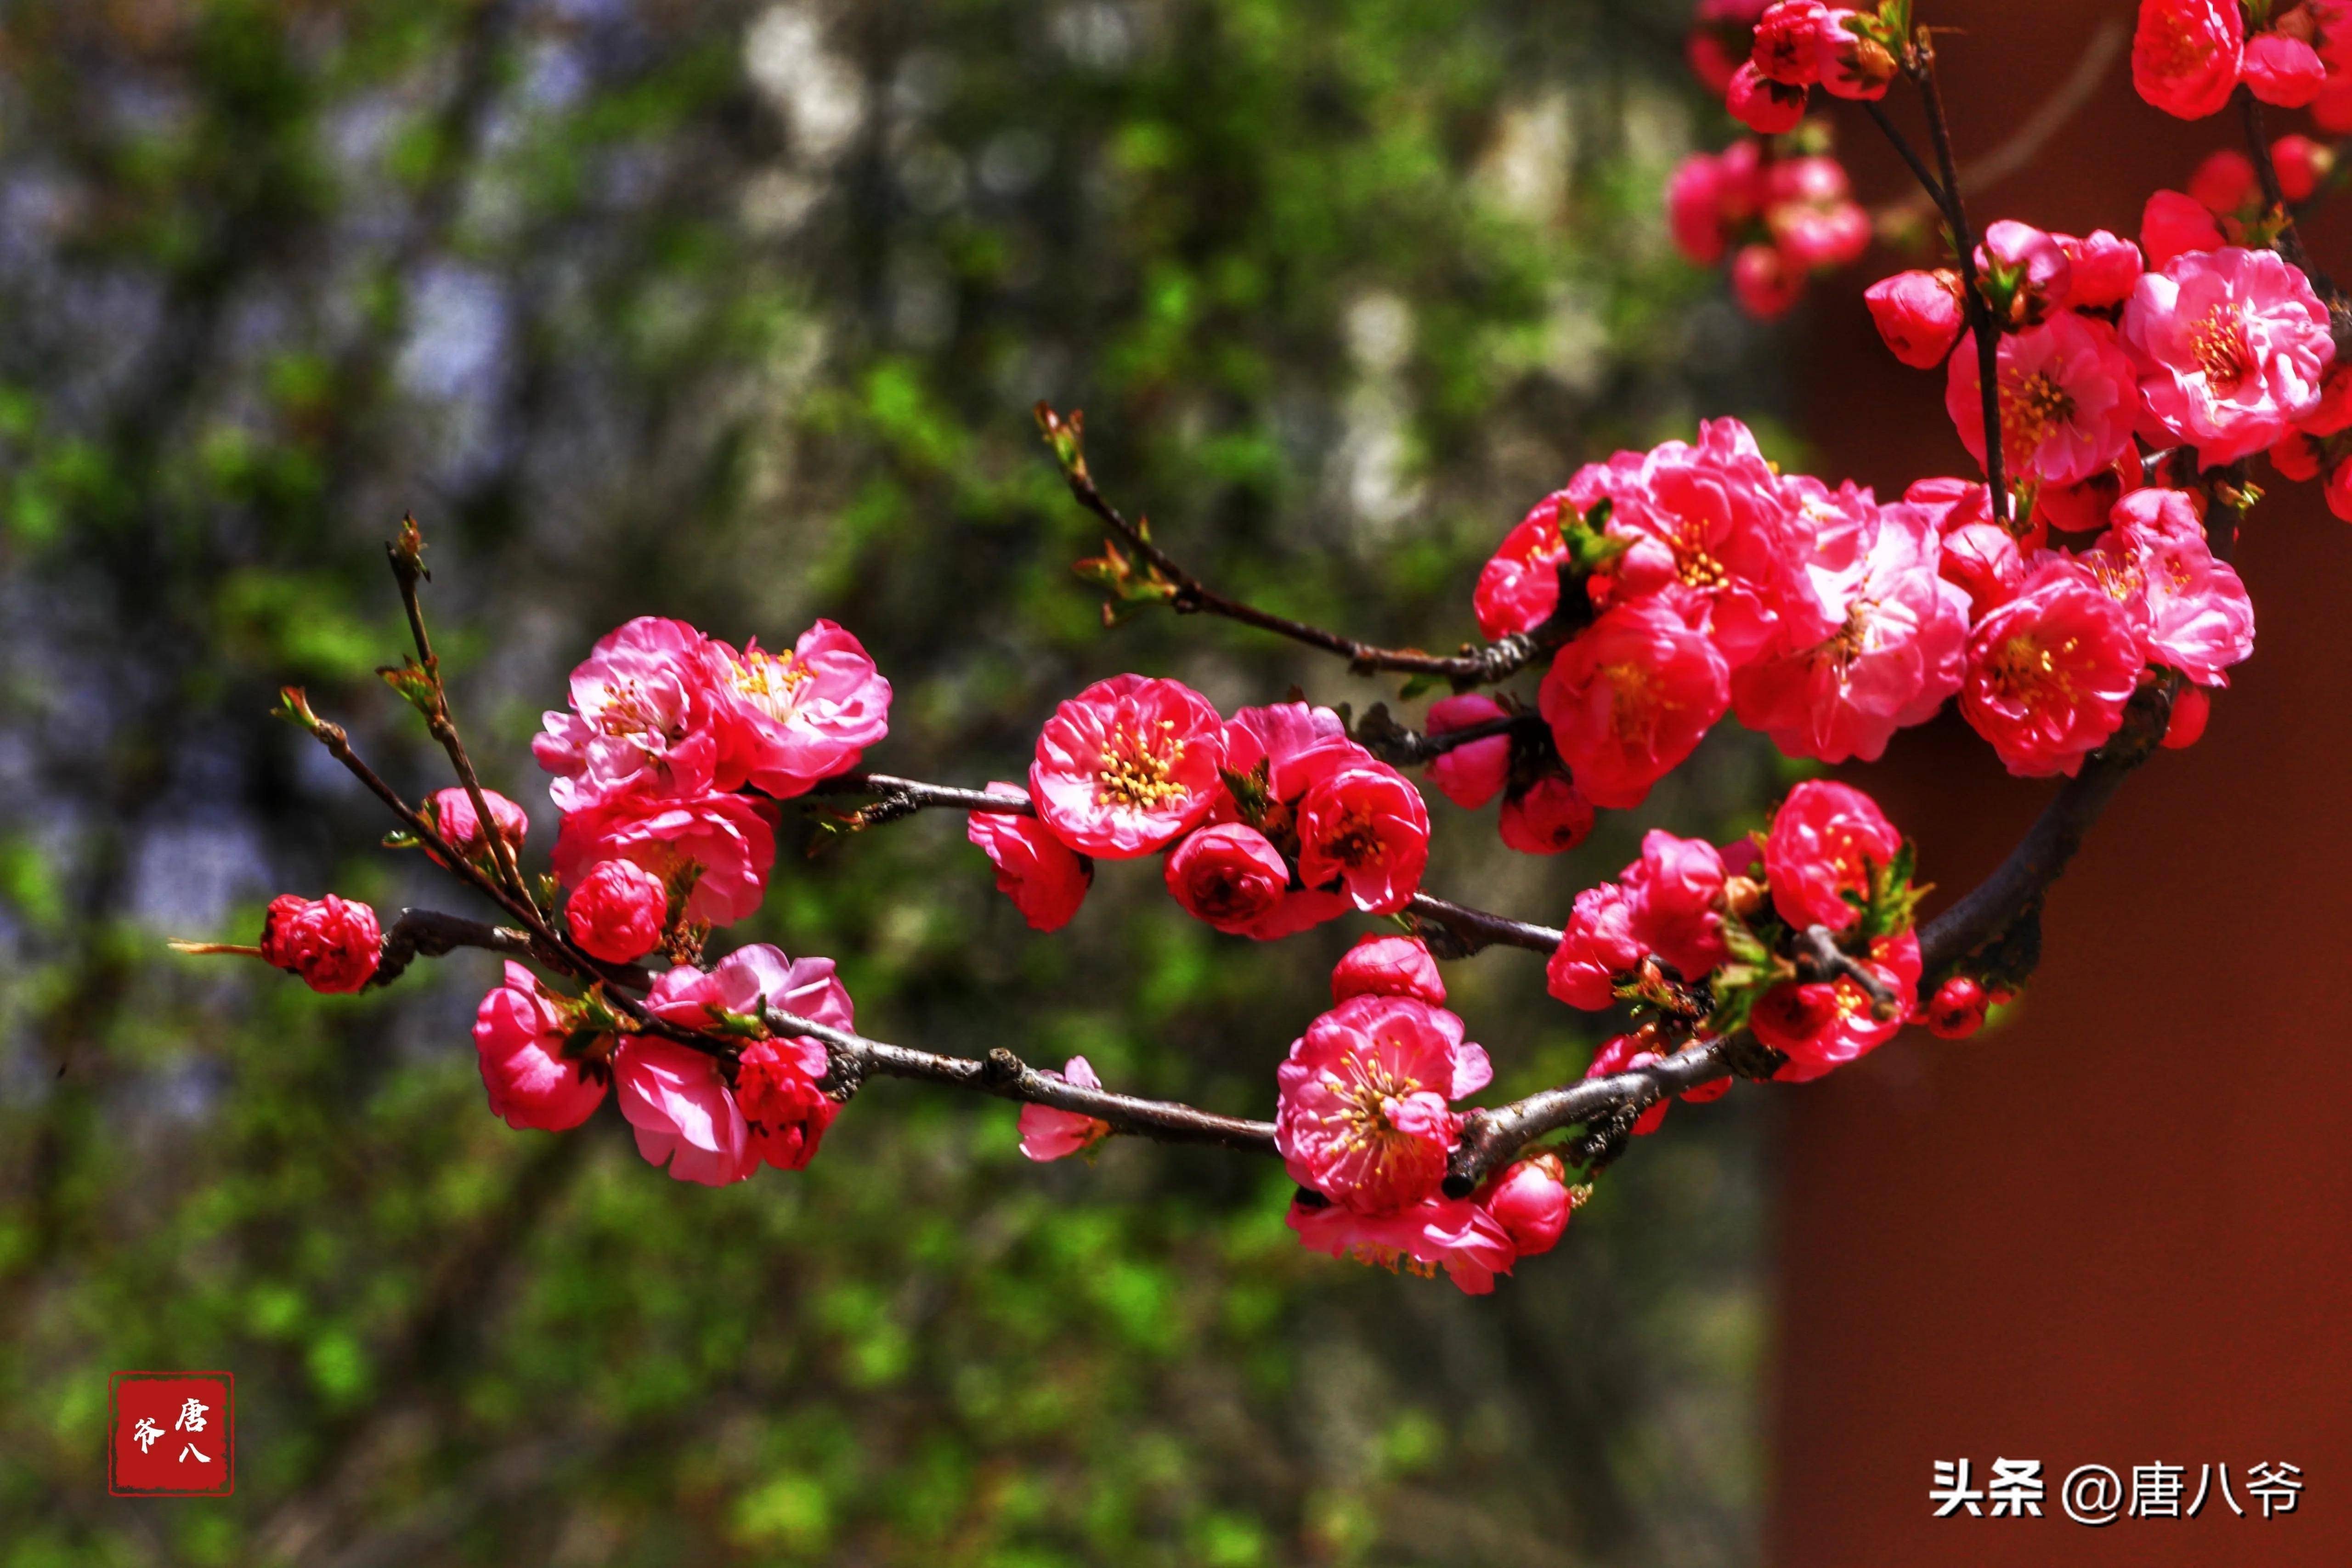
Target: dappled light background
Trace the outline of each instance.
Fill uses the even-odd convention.
[[[1364,637],[1448,648],[1469,636],[1475,570],[1510,523],[1582,461],[1739,413],[1785,464],[1806,458],[1776,419],[1775,353],[1665,247],[1658,195],[1672,162],[1721,122],[1680,65],[1681,9],[1620,0],[18,0],[0,5],[0,1563],[1748,1563],[1757,1552],[1766,1185],[1756,1093],[1685,1110],[1611,1176],[1561,1247],[1486,1300],[1304,1253],[1283,1227],[1280,1173],[1226,1154],[1114,1142],[1090,1167],[1021,1161],[1010,1108],[877,1083],[847,1110],[814,1168],[712,1193],[646,1167],[609,1113],[572,1137],[512,1132],[485,1111],[467,1030],[493,960],[462,953],[359,999],[320,998],[261,968],[171,958],[165,935],[248,940],[276,890],[483,911],[380,837],[388,824],[328,757],[267,711],[291,679],[405,791],[438,785],[426,739],[372,674],[403,642],[381,544],[409,510],[424,523],[443,657],[486,780],[530,806],[537,854],[556,825],[526,742],[594,636],[639,613],[780,644],[821,614],[856,628],[898,690],[882,769],[968,784],[1015,777],[1056,698],[1124,668],[1181,676],[1219,701],[1396,700],[1388,687],[1234,626],[1147,615],[1108,630],[1068,563],[1097,546],[1034,438],[1031,403],[1085,407],[1094,472],[1213,584]],[[1067,932],[1031,934],[951,820],[918,819],[826,845],[790,813],[773,896],[743,937],[838,959],[867,1033],[952,1053],[1087,1054],[1111,1084],[1264,1116],[1278,1062],[1360,921],[1263,948],[1189,921],[1145,866],[1110,867]],[[1743,828],[1786,775],[1728,725],[1694,766],[1568,858],[1526,859],[1440,800],[1432,889],[1551,923],[1654,822],[1709,834]],[[106,1372],[170,1365],[236,1373],[236,1495],[166,1506],[105,1496]],[[1447,977],[1512,1093],[1575,1075],[1597,1041],[1522,953],[1496,950]]]

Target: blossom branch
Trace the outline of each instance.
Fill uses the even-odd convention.
[[[1834,934],[1827,925],[1816,923],[1792,934],[1798,950],[1799,979],[1810,982],[1832,982],[1841,977],[1851,981],[1870,998],[1875,1016],[1885,1022],[1906,1015],[1912,999],[1904,997],[1876,972],[1840,948]]]
[[[1559,624],[1480,646],[1466,644],[1457,656],[1432,655],[1420,650],[1383,648],[1238,601],[1212,590],[1150,539],[1147,524],[1130,521],[1101,494],[1087,470],[1082,448],[1083,416],[1076,410],[1066,418],[1042,402],[1035,408],[1036,418],[1056,457],[1072,496],[1134,550],[1151,571],[1148,580],[1122,590],[1127,597],[1164,602],[1178,614],[1204,613],[1228,618],[1342,657],[1356,674],[1384,672],[1440,678],[1464,687],[1504,680],[1565,642],[1577,627],[1573,616],[1555,616]]]
[[[1415,894],[1406,910],[1417,934],[1426,940],[1441,932],[1446,941],[1430,943],[1433,952],[1446,957],[1465,957],[1490,946],[1510,946],[1548,955],[1559,946],[1565,933],[1557,929],[1517,921],[1423,894]]]
[[[857,770],[821,781],[807,793],[813,796],[866,795],[877,796],[877,805],[857,813],[863,826],[894,819],[929,808],[1034,816],[1036,810],[1025,794],[1016,795],[935,784]]]
[[[1568,1127],[1633,1115],[1669,1096],[1763,1066],[1760,1047],[1749,1037],[1738,1036],[1696,1045],[1648,1066],[1544,1090],[1503,1107],[1472,1111],[1465,1117],[1462,1140],[1451,1157],[1444,1189],[1452,1197],[1468,1196],[1485,1178],[1534,1140]]]
[[[2261,106],[2247,85],[2242,81],[2232,91],[2267,214],[2274,215],[2281,226],[2273,237],[2274,247],[2287,262],[2305,272],[2323,297],[2333,290],[2323,276],[2315,272],[2302,241],[2295,213],[2284,195],[2265,130]]]

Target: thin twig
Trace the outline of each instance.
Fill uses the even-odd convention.
[[[1066,419],[1041,402],[1035,415],[1061,460],[1066,481],[1073,497],[1130,547],[1165,581],[1165,602],[1179,614],[1206,613],[1239,622],[1341,657],[1358,675],[1385,672],[1439,678],[1465,687],[1504,680],[1564,644],[1582,624],[1581,606],[1563,592],[1559,613],[1533,633],[1517,634],[1483,646],[1465,644],[1461,654],[1447,656],[1378,647],[1235,600],[1213,590],[1151,540],[1146,529],[1129,521],[1099,492],[1087,469],[1077,441],[1083,420],[1075,413]]]
[[[1793,935],[1799,951],[1798,967],[1801,978],[1809,982],[1830,982],[1842,977],[1852,982],[1871,999],[1875,1016],[1884,1022],[1906,1016],[1911,999],[1906,998],[1873,968],[1841,949],[1831,928],[1818,922]]]
[[[1941,176],[1942,207],[1950,225],[1964,289],[1964,300],[1979,361],[1987,478],[1993,515],[2004,527],[2010,523],[2011,507],[2004,472],[2003,431],[2000,416],[1998,367],[1999,331],[1981,290],[1975,259],[1976,239],[1967,216],[1943,104],[1937,89],[1933,46],[1923,30],[1906,58],[1905,69],[1919,90]]]
[[[2245,83],[2241,82],[2232,91],[2267,214],[2274,215],[2281,225],[2274,237],[2274,247],[2284,259],[2305,274],[2323,297],[2333,290],[2324,276],[2314,271],[2303,244],[2294,212],[2286,201],[2264,126],[2261,105]]]

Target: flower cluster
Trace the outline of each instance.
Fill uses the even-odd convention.
[[[1226,721],[1203,696],[1176,680],[1124,675],[1097,683],[1060,704],[1041,732],[1028,783],[1035,816],[975,811],[967,833],[995,867],[998,883],[1039,931],[1066,924],[1086,895],[1096,858],[1131,859],[1160,852],[1167,889],[1189,913],[1223,932],[1275,941],[1352,910],[1382,915],[1401,912],[1417,891],[1429,852],[1427,807],[1412,784],[1352,740],[1338,712],[1297,702],[1242,710]]]
[[[2182,119],[2200,119],[2219,111],[2242,82],[2260,100],[2295,109],[2311,103],[2344,72],[2346,9],[2339,0],[2318,0],[2253,7],[2262,24],[2250,34],[2247,10],[2235,0],[2142,0],[2132,50],[2132,78],[2137,91],[2149,104]]]
[[[1776,0],[1757,16],[1748,60],[1738,67],[1723,89],[1728,111],[1751,130],[1766,136],[1793,131],[1803,117],[1811,88],[1817,85],[1834,97],[1856,101],[1884,99],[1898,69],[1898,54],[1906,45],[1908,4],[1898,0],[1867,11],[1829,6],[1817,0]]]
[[[1872,800],[1849,785],[1816,780],[1798,785],[1778,811],[1767,835],[1724,847],[1654,830],[1645,837],[1641,857],[1617,879],[1579,894],[1564,940],[1549,960],[1546,977],[1553,995],[1572,1006],[1595,1012],[1630,999],[1689,1020],[1696,1038],[1717,1037],[1742,1026],[1787,1058],[1773,1076],[1784,1081],[1806,1081],[1862,1056],[1900,1031],[1921,976],[1921,954],[1912,926],[1911,851]],[[1881,1008],[1853,973],[1807,973],[1793,938],[1820,927],[1903,1004]],[[1593,1065],[1595,1075],[1645,1065],[1646,1043],[1638,1034],[1613,1040]],[[1650,1110],[1647,1131],[1664,1113],[1663,1104]]]
[[[1720,153],[1693,153],[1677,166],[1667,185],[1666,203],[1671,234],[1679,251],[1696,266],[1714,266],[1729,255],[1733,295],[1750,315],[1768,320],[1782,314],[1797,301],[1809,277],[1857,260],[1872,238],[1869,217],[1853,199],[1843,165],[1824,152],[1781,155],[1763,138],[1738,139]]]
[[[1312,1022],[1278,1070],[1277,1147],[1301,1192],[1287,1218],[1303,1245],[1338,1256],[1432,1274],[1441,1267],[1465,1293],[1486,1294],[1519,1258],[1546,1251],[1559,1239],[1574,1203],[1557,1156],[1538,1155],[1506,1167],[1465,1197],[1448,1198],[1442,1190],[1449,1156],[1461,1141],[1463,1121],[1451,1104],[1486,1087],[1493,1074],[1485,1050],[1465,1041],[1462,1020],[1443,1006],[1445,992],[1424,947],[1406,939],[1368,939],[1344,960],[1333,976],[1334,1007]]]

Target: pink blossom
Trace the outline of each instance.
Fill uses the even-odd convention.
[[[1583,1075],[1585,1082],[1653,1067],[1664,1059],[1657,1051],[1642,1048],[1640,1037],[1622,1034],[1607,1041],[1596,1053]],[[1630,1131],[1638,1137],[1654,1133],[1662,1124],[1671,1105],[1671,1098],[1664,1096],[1648,1105],[1637,1116]]]
[[[1749,58],[1762,75],[1777,83],[1799,87],[1810,86],[1818,79],[1821,29],[1828,18],[1828,8],[1819,0],[1778,0],[1765,10],[1757,23]]]
[[[754,639],[740,654],[720,641],[709,644],[722,739],[716,773],[720,788],[747,785],[782,799],[802,795],[820,780],[855,766],[865,750],[886,735],[891,689],[855,636],[829,620],[820,620],[800,636],[792,653],[763,652]]]
[[[1093,861],[1068,849],[1035,816],[977,811],[967,814],[967,838],[984,852],[994,868],[997,889],[1010,897],[1033,930],[1050,932],[1066,925],[1082,904],[1093,879]],[[992,780],[989,793],[1026,798],[1019,784]]]
[[[1507,795],[1498,819],[1499,835],[1507,847],[1529,855],[1553,855],[1575,848],[1590,833],[1595,823],[1595,811],[1569,777],[1553,771],[1538,777],[1525,789]]]
[[[2226,686],[2226,669],[2252,656],[2255,621],[2251,599],[2233,567],[2212,557],[2194,500],[2184,491],[2145,488],[2127,496],[2115,509],[2114,525],[2080,561],[2126,613],[2145,662],[2178,669],[2196,687]]]
[[[2003,219],[1990,224],[1976,254],[1977,266],[1985,278],[2005,279],[2013,290],[2007,323],[2017,328],[2035,325],[2072,302],[2072,262],[2065,250],[2053,236],[2020,221]]]
[[[315,902],[288,893],[275,898],[267,909],[260,943],[262,958],[271,965],[298,974],[310,989],[324,994],[352,994],[362,990],[378,968],[382,930],[371,906],[329,894]]]
[[[1299,879],[1308,887],[1324,887],[1337,877],[1355,908],[1369,914],[1392,914],[1403,909],[1416,891],[1428,857],[1429,826],[1425,804],[1412,784],[1387,764],[1367,761],[1332,773],[1309,789],[1297,805]]]
[[[504,966],[504,984],[487,994],[478,1005],[474,1029],[479,1069],[492,1111],[514,1128],[563,1131],[582,1124],[604,1100],[609,1074],[603,1062],[591,1057],[570,1058],[565,1044],[571,1031],[561,1007],[526,967],[509,961]]]
[[[2238,79],[2243,46],[2243,21],[2235,0],[2141,0],[2132,54],[2132,79],[2138,94],[2152,106],[2182,119],[2201,119],[2222,109]]]
[[[1981,481],[1946,477],[1916,479],[1906,489],[1904,503],[1921,508],[1940,534],[1948,536],[1956,529],[1972,523],[1988,523],[1993,521],[1990,486]]]
[[[1024,1106],[1019,1118],[1021,1153],[1034,1162],[1048,1162],[1087,1150],[1111,1133],[1110,1124],[1094,1117],[1032,1103]],[[1071,1057],[1060,1073],[1046,1072],[1045,1076],[1056,1078],[1081,1089],[1099,1089],[1103,1087],[1085,1057]]]
[[[1647,951],[1634,933],[1636,901],[1622,886],[1608,881],[1578,893],[1563,940],[1548,959],[1546,975],[1549,993],[1568,1005],[1588,1011],[1604,1011],[1615,1003],[1614,980],[1635,970]]]
[[[707,972],[684,964],[673,968],[656,981],[647,997],[648,1010],[669,1022],[694,1028],[714,1027],[723,1022],[723,1015],[757,1018],[768,1008],[845,1032],[854,1028],[854,1006],[830,958],[789,959],[772,944],[752,944],[735,950]]]
[[[1885,97],[1897,70],[1897,62],[1885,45],[1863,32],[1860,13],[1851,9],[1832,8],[1826,15],[1818,34],[1818,66],[1821,85],[1833,97],[1850,100],[1875,100]]]
[[[1844,895],[1868,897],[1871,871],[1890,867],[1901,850],[1901,837],[1870,797],[1850,785],[1815,779],[1798,784],[1776,814],[1763,851],[1774,906],[1784,921],[1800,931],[1817,923],[1841,932],[1859,919],[1859,910]]]
[[[1604,533],[1629,545],[1596,583],[1611,602],[1636,599],[1679,588],[1698,612],[1696,620],[1734,667],[1755,656],[1772,633],[1770,606],[1793,510],[1790,494],[1763,458],[1750,431],[1737,419],[1703,421],[1696,445],[1670,440],[1642,455],[1621,453],[1607,465],[1587,466],[1570,484],[1571,496],[1590,486],[1612,503]]]
[[[760,907],[775,852],[774,834],[779,807],[732,794],[709,794],[686,799],[626,795],[564,816],[551,858],[557,879],[565,887],[577,887],[595,864],[611,859],[627,859],[672,885],[690,874],[694,879],[684,919],[722,926],[746,918]]]
[[[1654,828],[1644,836],[1640,860],[1625,868],[1619,879],[1632,903],[1631,934],[1643,949],[1656,955],[1686,981],[1698,982],[1724,961],[1725,952],[1720,931],[1726,869],[1719,850],[1703,839],[1683,838]]]
[[[1642,805],[1654,783],[1685,760],[1729,704],[1728,666],[1722,651],[1668,602],[1655,597],[1618,604],[1606,611],[1558,654],[1540,688],[1538,707],[1585,799],[1600,808],[1629,809]]]
[[[673,1178],[717,1187],[747,1179],[761,1164],[746,1120],[713,1058],[683,1045],[656,1037],[635,1035],[621,1041],[611,1060],[620,1110],[632,1127],[640,1155],[654,1165],[667,1165]]]
[[[448,787],[427,795],[425,815],[436,826],[440,834],[461,857],[470,858],[488,850],[468,791],[462,787]],[[497,792],[486,788],[481,792],[501,840],[510,847],[520,847],[528,833],[529,818],[522,806]]]
[[[1722,176],[1717,158],[1702,151],[1688,155],[1678,164],[1667,184],[1665,197],[1669,231],[1678,250],[1695,266],[1713,266],[1721,259],[1727,246],[1722,209]]]
[[[1318,1206],[1294,1201],[1286,1219],[1305,1247],[1335,1257],[1431,1277],[1443,1267],[1454,1284],[1466,1294],[1490,1294],[1496,1275],[1509,1272],[1517,1257],[1509,1236],[1496,1218],[1471,1200],[1429,1196],[1393,1214],[1368,1215],[1334,1204]]]
[[[1108,858],[1133,858],[1170,843],[1205,817],[1221,793],[1217,771],[1223,759],[1223,723],[1206,699],[1180,682],[1129,674],[1096,683],[1060,705],[1041,732],[1030,777],[1030,795],[1047,826],[1073,849]]]
[[[1563,507],[1573,508],[1569,491],[1560,491],[1540,500],[1507,535],[1482,570],[1474,595],[1474,607],[1483,635],[1490,640],[1534,629],[1551,616],[1559,603],[1558,568],[1568,553],[1559,521]]]
[[[1345,726],[1334,710],[1292,702],[1239,710],[1223,730],[1223,767],[1226,772],[1247,778],[1264,769],[1264,786],[1270,803],[1294,808],[1308,790],[1342,768],[1377,764],[1369,752],[1348,738]]]
[[[1759,321],[1775,320],[1793,306],[1802,292],[1803,272],[1778,246],[1753,242],[1740,247],[1732,259],[1731,282],[1734,297],[1743,310]]]
[[[2102,229],[2082,237],[2061,234],[2054,237],[2072,266],[2068,305],[2077,310],[2105,310],[2121,305],[2129,296],[2144,267],[2140,248],[2131,241]]]
[[[531,749],[541,767],[556,775],[550,793],[559,809],[569,813],[601,805],[625,792],[689,797],[711,788],[718,762],[719,732],[709,680],[709,657],[703,634],[680,621],[640,616],[603,637],[570,678],[571,712],[549,711]]]
[[[1437,1007],[1447,1000],[1443,979],[1426,945],[1415,937],[1367,935],[1346,953],[1331,973],[1331,988],[1335,1005],[1361,994],[1412,996]]]
[[[2127,616],[2084,568],[2067,556],[2045,557],[2017,595],[1979,620],[1970,635],[1960,706],[1964,718],[1990,743],[2011,773],[2031,777],[2078,772],[2082,760],[2116,731],[2142,664]]]
[[[2216,216],[2203,205],[2184,193],[2160,189],[2150,195],[2144,207],[2139,241],[2148,268],[2160,269],[2182,254],[2217,250],[2226,242]]]
[[[1574,1205],[1565,1182],[1565,1167],[1557,1154],[1538,1153],[1516,1162],[1486,1179],[1475,1200],[1509,1236],[1514,1251],[1521,1258],[1543,1254],[1555,1246],[1567,1226]]]
[[[1436,1194],[1451,1149],[1459,1142],[1461,1121],[1447,1103],[1475,1092],[1491,1081],[1491,1068],[1482,1048],[1464,1042],[1462,1023],[1454,1015],[1413,997],[1360,995],[1340,1003],[1313,1022],[1278,1070],[1279,1100],[1275,1139],[1293,1179],[1344,1207],[1366,1214],[1391,1213]]]
[[[1810,272],[1843,266],[1858,258],[1868,247],[1872,233],[1867,214],[1853,201],[1841,200],[1821,205],[1780,204],[1769,208],[1766,224],[1787,265],[1796,272]]]
[[[1505,787],[1510,766],[1510,739],[1500,733],[1455,746],[1429,763],[1426,777],[1455,805],[1474,810],[1483,806]],[[1425,728],[1432,738],[1507,719],[1509,714],[1501,705],[1484,694],[1473,693],[1445,698],[1430,706]]]
[[[2115,460],[2130,441],[2137,411],[2133,364],[2117,343],[2115,331],[2101,321],[2063,312],[2037,327],[2001,337],[1998,356],[2003,458],[2010,476],[2067,484],[2083,479]],[[1980,464],[1986,457],[1979,355],[1956,353],[1949,360],[1946,405],[1963,443]]]
[[[567,926],[574,941],[593,957],[614,963],[628,963],[651,951],[661,940],[668,911],[667,894],[661,879],[629,860],[601,861],[592,868],[572,892],[565,909]]]
[[[1950,269],[1905,271],[1881,279],[1864,291],[1864,300],[1885,343],[1900,362],[1915,368],[1930,369],[1942,362],[1963,329],[1964,318],[1959,278]]]
[[[1291,872],[1280,851],[1256,830],[1235,821],[1202,827],[1185,837],[1167,858],[1162,870],[1169,891],[1190,914],[1218,930],[1232,934],[1250,934],[1255,925],[1276,910],[1284,898]]]
[[[2278,107],[2301,108],[2314,101],[2326,82],[2326,69],[2316,51],[2307,42],[2267,30],[2245,41],[2240,77],[2257,99]]]
[[[1836,982],[1781,985],[1766,994],[1751,1013],[1750,1026],[1759,1040],[1788,1056],[1789,1061],[1773,1075],[1777,1082],[1811,1081],[1868,1053],[1901,1031],[1904,1016],[1886,1021],[1875,1017],[1869,996],[1852,979],[1842,976]],[[1921,954],[1916,931],[1883,938],[1874,941],[1866,965],[1902,998],[1914,997],[1921,976]]]
[[[1967,594],[1939,575],[1943,550],[1927,510],[1898,503],[1870,510],[1864,526],[1791,552],[1792,572],[1779,601],[1778,629],[1766,657],[1733,673],[1731,693],[1741,722],[1769,734],[1785,753],[1832,763],[1880,758],[1895,730],[1926,721],[1959,688],[1969,622]]]
[[[2231,247],[2214,252],[2183,254],[2139,280],[2122,317],[2123,339],[2140,365],[2139,389],[2151,416],[2177,437],[2196,446],[2201,466],[2231,463],[2273,445],[2319,401],[2321,382],[2335,355],[2328,316],[2302,273],[2273,252]]]

